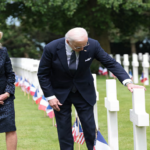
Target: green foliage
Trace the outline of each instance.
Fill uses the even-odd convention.
[[[0,30],[7,32],[11,27],[8,30],[8,25],[4,22],[10,16],[16,18],[20,21],[21,25],[21,30],[23,34],[30,36],[30,39],[34,38],[37,42],[44,42],[47,43],[52,40],[52,36],[56,37],[63,37],[66,32],[71,28],[79,26],[86,28],[89,33],[89,36],[93,38],[100,39],[99,37],[105,32],[109,31],[113,28],[118,30],[119,34],[125,36],[131,36],[141,28],[141,27],[148,28],[150,23],[149,12],[150,4],[148,0],[145,4],[140,0],[48,0],[50,1],[44,0],[13,0],[13,3],[11,0],[5,1],[7,0],[0,0],[0,19],[4,21],[0,22]],[[40,37],[36,36],[37,31]],[[43,41],[40,39],[43,37]],[[45,37],[42,35],[47,35]]]
[[[4,34],[2,42],[2,45],[5,47],[7,47],[9,55],[12,57],[25,57],[36,58],[40,58],[41,54],[41,52],[37,51],[37,47],[41,45],[37,45],[33,39],[29,36],[21,31],[21,27],[9,26],[7,30],[8,30],[6,33],[4,29]]]
[[[95,59],[94,59],[90,67],[91,72],[97,74],[98,74],[98,70],[100,65],[100,62]]]

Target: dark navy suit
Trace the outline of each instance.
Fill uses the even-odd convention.
[[[88,149],[89,150],[93,149],[95,134],[95,126],[94,119],[92,111],[93,111],[93,106],[96,101],[96,95],[94,86],[93,79],[90,69],[91,64],[93,59],[97,59],[99,61],[113,73],[121,82],[126,79],[129,79],[129,77],[120,64],[110,57],[101,47],[98,41],[90,38],[88,39],[89,43],[89,46],[85,47],[84,50],[79,52],[79,64],[76,73],[72,76],[69,70],[67,60],[65,45],[65,38],[61,38],[53,41],[46,45],[41,59],[38,72],[38,76],[41,87],[44,93],[45,97],[47,97],[55,95],[60,102],[64,106],[60,106],[61,112],[55,112],[58,130],[59,139],[61,150],[73,150],[73,141],[71,133],[71,104],[74,104],[78,112],[79,117],[82,124],[85,137]],[[78,91],[76,93],[72,93],[71,90],[74,85]]]

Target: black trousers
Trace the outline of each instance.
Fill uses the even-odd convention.
[[[83,99],[83,98],[78,91],[75,93],[70,92],[69,96],[68,97],[62,106],[60,106],[60,111],[54,111],[55,113],[56,120],[57,124],[57,128],[59,140],[60,146],[60,150],[73,150],[74,143],[72,134],[72,130],[71,113],[72,109],[71,108],[72,104],[74,105],[78,113],[82,126],[85,139],[88,150],[93,150],[94,143],[95,137],[95,128],[96,130],[94,117],[93,110],[93,106],[92,106]]]

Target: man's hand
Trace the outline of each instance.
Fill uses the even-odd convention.
[[[61,111],[60,110],[59,106],[63,106],[62,105],[57,98],[53,98],[55,99],[51,99],[49,102],[49,105],[54,109],[57,111]]]
[[[140,88],[145,90],[147,89],[143,86],[135,85],[131,83],[130,82],[127,86],[128,90],[131,92],[133,92],[133,89],[136,88]]]

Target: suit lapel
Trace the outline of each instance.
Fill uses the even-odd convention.
[[[71,76],[72,76],[69,69],[67,59],[66,51],[65,44],[65,39],[64,42],[60,43],[57,48],[57,53],[60,61],[65,71]],[[82,71],[84,66],[84,62],[87,57],[87,53],[88,53],[84,48],[84,50],[79,52],[79,61],[77,70],[75,74],[75,76],[81,71]]]
[[[65,39],[64,42],[59,44],[57,48],[57,53],[60,61],[65,71],[70,75],[71,75],[71,74],[69,70],[67,59],[66,51],[65,44]]]

